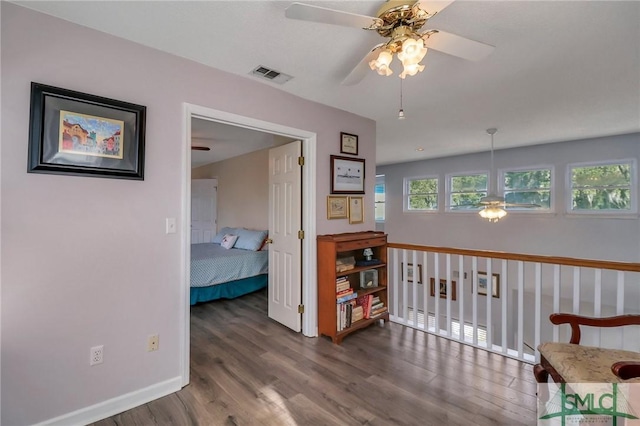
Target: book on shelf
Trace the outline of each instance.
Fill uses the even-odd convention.
[[[343,282],[347,282],[348,280],[347,276],[341,276],[336,279],[336,283],[338,284]]]
[[[353,293],[353,289],[351,288],[347,288],[349,289],[338,291],[337,290],[336,296],[337,298],[348,295]]]
[[[374,318],[378,316],[379,316],[384,313],[388,311],[387,307],[383,307],[371,313],[370,318]]]
[[[342,283],[336,285],[336,291],[342,291],[351,288],[350,285],[349,281]]]
[[[351,300],[357,298],[357,293],[353,293],[343,296],[337,298],[337,303],[340,304]]]

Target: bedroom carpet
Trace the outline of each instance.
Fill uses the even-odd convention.
[[[220,300],[191,307],[191,384],[176,393],[96,423],[95,426],[180,425],[503,425],[536,424],[536,386],[530,365],[479,350],[395,324],[375,325],[347,336],[339,347],[326,338],[306,338],[269,319],[267,315],[267,292],[263,290],[234,300]]]

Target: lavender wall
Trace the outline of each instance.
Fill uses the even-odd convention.
[[[183,326],[179,317],[180,273],[180,234],[164,235],[164,218],[175,216],[180,224],[181,192],[181,152],[183,101],[317,133],[317,226],[318,234],[374,229],[373,217],[367,216],[364,225],[351,226],[345,221],[326,221],[325,198],[329,191],[329,154],[337,154],[340,130],[360,135],[360,156],[367,159],[367,177],[375,176],[375,122],[301,99],[261,83],[229,74],[4,2],[1,3],[2,97],[1,224],[2,424],[13,425],[34,424],[179,377],[180,334]],[[147,143],[145,178],[143,182],[26,173],[30,81],[147,105]],[[101,366],[89,367],[89,347],[104,344],[105,362]],[[160,334],[160,351],[146,353],[147,335]],[[367,193],[373,194],[374,178],[367,179]],[[373,207],[373,196],[367,202]]]

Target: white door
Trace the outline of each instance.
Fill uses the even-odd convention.
[[[217,179],[196,179],[191,181],[191,244],[206,243],[211,242],[217,231],[216,221],[217,223]]]
[[[274,148],[269,151],[269,237],[272,241],[269,247],[269,264],[268,311],[269,317],[298,332],[301,331],[301,315],[298,311],[298,307],[301,303],[301,266],[302,242],[297,233],[301,230],[301,209],[302,201],[301,186],[302,166],[298,164],[298,159],[301,155],[301,140]]]

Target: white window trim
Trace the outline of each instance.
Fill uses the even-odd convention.
[[[413,214],[431,214],[438,213],[441,208],[441,181],[439,175],[428,175],[426,176],[421,176],[405,177],[403,181],[403,212]],[[438,202],[438,205],[436,209],[414,210],[409,209],[408,202],[409,199],[408,186],[409,181],[418,180],[425,180],[427,179],[436,179],[437,185],[437,190],[436,194]]]
[[[633,158],[626,158],[624,159],[617,159],[601,161],[571,163],[567,164],[565,180],[565,206],[567,217],[583,217],[614,218],[636,218],[638,215],[638,193],[637,170],[637,160]],[[573,188],[571,182],[571,173],[573,168],[582,167],[603,166],[619,164],[627,164],[631,164],[631,183],[630,187],[631,199],[631,207],[629,211],[606,210],[572,210],[572,200]]]
[[[445,175],[445,211],[449,213],[462,214],[473,214],[477,215],[481,207],[478,207],[474,209],[467,209],[457,210],[451,208],[451,197],[450,199],[451,191],[451,177],[456,176],[463,176],[483,174],[487,174],[487,188],[486,190],[487,194],[490,192],[492,175],[489,170],[481,170],[479,171],[469,171],[449,173]]]
[[[383,185],[384,189],[385,199],[384,203],[385,205],[384,214],[385,218],[382,220],[375,219],[375,209],[374,212],[374,217],[375,223],[384,224],[386,220],[386,202],[387,204],[386,197],[386,186],[385,175],[376,175],[376,179],[374,187],[374,209],[376,204],[375,197],[375,186],[379,185]]]
[[[555,214],[556,198],[556,185],[555,167],[552,165],[536,165],[532,166],[525,166],[513,168],[508,168],[498,169],[498,188],[499,194],[505,195],[504,176],[506,172],[530,171],[544,169],[550,169],[550,176],[551,180],[550,185],[550,209],[542,209],[534,208],[536,209],[520,208],[508,208],[508,213],[523,214],[536,214],[540,215],[549,214]]]

